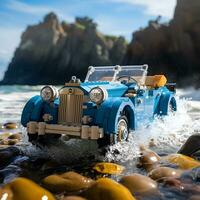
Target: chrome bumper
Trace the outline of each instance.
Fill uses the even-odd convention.
[[[27,124],[27,132],[30,134],[36,134],[40,135],[51,134],[62,134],[70,136],[77,137],[83,139],[87,139],[96,140],[103,137],[103,128],[101,128],[97,126],[90,126],[86,125],[76,126],[60,125],[56,124],[48,124],[44,122],[38,122],[32,121]]]

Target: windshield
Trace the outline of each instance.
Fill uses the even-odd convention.
[[[131,77],[133,81],[134,79],[140,85],[144,85],[146,79],[148,66],[146,65],[142,65],[138,66],[114,66],[96,67],[89,67],[89,69],[86,77],[85,82],[102,81],[107,81],[111,82],[120,81],[121,78],[126,77]]]
[[[113,78],[115,74],[115,71],[113,66],[107,66],[109,67],[104,66],[106,67],[89,67],[88,74],[87,74],[85,82],[90,81],[88,82],[97,81],[113,81]]]

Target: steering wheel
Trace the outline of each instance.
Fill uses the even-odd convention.
[[[121,81],[126,81],[127,79],[127,83],[130,83],[131,80],[137,84],[138,86],[138,81],[132,77],[127,75],[124,75],[119,77],[118,76],[117,81],[123,82]]]

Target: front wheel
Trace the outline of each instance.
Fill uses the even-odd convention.
[[[106,146],[115,144],[119,142],[128,141],[129,133],[129,125],[128,120],[126,116],[122,116],[118,119],[117,128],[117,133],[115,134],[107,134],[102,138],[97,141],[99,148],[104,147]]]
[[[110,142],[111,144],[115,144],[119,142],[128,141],[129,133],[129,127],[128,120],[126,116],[121,116],[118,121],[117,126],[117,133],[115,134],[111,134],[110,137]]]

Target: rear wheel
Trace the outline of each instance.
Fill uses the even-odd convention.
[[[168,114],[173,113],[177,110],[176,106],[177,108],[176,103],[176,101],[174,97],[172,98],[171,99],[168,106]]]

